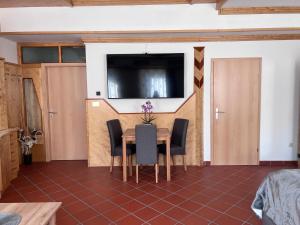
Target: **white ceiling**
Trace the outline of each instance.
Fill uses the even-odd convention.
[[[258,7],[300,7],[300,0],[227,0],[222,7],[223,8],[239,8]]]

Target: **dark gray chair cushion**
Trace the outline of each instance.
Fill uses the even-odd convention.
[[[127,144],[126,147],[127,154],[125,155],[130,155],[135,153],[136,152],[136,148],[135,144]],[[116,146],[114,150],[114,155],[112,156],[120,156],[124,155],[122,153],[122,145],[120,146]]]
[[[184,147],[179,146],[174,144],[171,144],[170,147],[170,154],[173,155],[183,155],[185,154],[185,150]],[[166,145],[164,144],[160,144],[158,145],[159,153],[163,154],[166,154]]]
[[[178,119],[175,119],[172,132],[170,148],[170,154],[173,155],[185,155],[186,153],[186,148],[185,150],[186,142],[186,138],[189,120],[177,118]],[[158,144],[159,153],[166,154],[166,145],[164,144],[160,144],[159,146]]]
[[[122,156],[122,134],[123,134],[120,122],[118,119],[114,119],[114,120],[107,121],[107,125],[109,133],[110,140],[111,146],[111,155],[114,156]],[[128,144],[127,147],[127,155],[130,155],[135,153],[135,145],[131,144]]]
[[[147,125],[141,124],[143,125],[136,125],[135,129],[136,141],[136,158],[137,164],[156,164],[158,160],[157,157],[157,130],[155,126],[151,125]]]

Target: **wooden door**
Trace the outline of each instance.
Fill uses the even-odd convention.
[[[48,93],[49,127],[51,160],[76,160],[87,159],[87,144],[86,121],[85,98],[86,100],[86,70],[85,66],[50,66],[46,68],[48,88]]]
[[[212,124],[212,164],[217,165],[258,165],[258,150],[259,142],[260,88],[261,58],[239,58],[237,59],[212,59],[212,110],[211,114]]]

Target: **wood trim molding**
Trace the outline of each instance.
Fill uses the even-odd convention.
[[[300,7],[247,7],[243,8],[221,8],[217,10],[219,10],[219,14],[224,15],[244,14],[289,14],[300,13]]]
[[[85,46],[81,43],[75,42],[51,42],[47,43],[31,42],[20,42],[18,43],[19,47],[56,47],[73,46]],[[0,34],[1,36],[1,32]]]
[[[0,3],[0,8],[21,7],[64,7],[87,6],[98,6],[121,5],[149,5],[172,4],[193,4],[210,3],[214,3],[217,1],[215,0],[151,0],[147,1],[143,0],[61,0],[41,1],[35,0],[27,1],[23,0],[20,0],[16,1],[4,1]]]
[[[226,29],[180,30],[143,30],[139,31],[135,30],[129,31],[72,31],[61,32],[59,31],[39,32],[0,32],[0,37],[4,37],[9,39],[9,36],[28,35],[77,35],[82,36],[81,43],[70,42],[68,43],[59,42],[53,43],[39,43],[35,42],[31,43],[18,43],[18,49],[24,46],[83,46],[82,42],[91,43],[138,43],[151,42],[155,43],[160,42],[208,42],[231,41],[243,41],[276,40],[300,40],[300,27],[285,27],[283,28],[256,28],[234,29]],[[97,35],[98,33],[98,37],[94,37]]]
[[[107,100],[108,99],[102,98],[87,98],[86,101],[103,101],[115,112],[120,115],[127,114],[143,114],[142,112],[128,113],[122,113],[120,112],[111,105]],[[194,91],[177,109],[175,111],[171,112],[153,112],[153,114],[174,114],[178,112],[196,93]]]
[[[188,37],[139,37],[141,38],[134,37],[126,38],[122,37],[106,38],[83,38],[81,42],[88,43],[141,43],[148,42],[152,43],[167,42],[214,42],[237,41],[255,41],[278,40],[300,40],[300,34],[263,34],[261,35],[258,34],[254,35],[223,35],[196,37],[186,36]]]
[[[226,0],[217,0],[216,3],[216,8],[217,10],[221,10],[223,5],[228,1]]]
[[[171,34],[174,33],[190,33],[213,32],[242,32],[265,31],[300,31],[300,27],[274,27],[272,28],[242,28],[220,29],[183,29],[179,30],[175,29],[165,30],[128,30],[100,31],[35,31],[13,32],[0,32],[0,36],[19,35],[62,35],[83,34],[87,34],[85,35],[92,34],[150,34],[167,33]],[[61,45],[66,44],[68,43],[60,42],[55,42],[51,43],[56,45],[63,44]],[[42,43],[35,43],[39,45]],[[35,44],[33,43],[27,43],[30,44]],[[26,44],[26,41],[25,43],[22,44]]]

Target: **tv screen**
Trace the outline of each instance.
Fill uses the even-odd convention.
[[[107,54],[107,65],[108,97],[109,99],[136,98],[184,98],[184,53],[176,53],[174,54]]]

